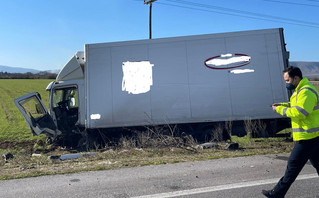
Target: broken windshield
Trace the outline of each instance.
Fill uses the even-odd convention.
[[[53,97],[53,107],[57,107],[58,106],[62,104],[60,103],[67,103],[65,104],[69,107],[67,108],[77,108],[78,106],[78,93],[76,88],[74,87],[70,88],[58,89],[54,90]]]

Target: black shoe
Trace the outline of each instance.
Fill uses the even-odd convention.
[[[284,196],[276,195],[274,191],[275,190],[262,190],[262,194],[269,198],[284,198]]]

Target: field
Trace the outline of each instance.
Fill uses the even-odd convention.
[[[43,103],[48,107],[48,92],[45,90],[46,86],[53,80],[41,79],[30,79],[26,80],[14,79],[0,79],[0,143],[9,142],[21,143],[26,142],[38,140],[44,137],[39,137],[33,136],[31,132],[26,123],[24,118],[17,108],[14,103],[14,99],[25,94],[32,92],[38,92],[41,94]]]
[[[31,79],[27,80],[13,79],[0,79],[0,143],[7,142],[23,143],[24,142],[35,141],[40,139],[44,137],[33,136],[28,127],[26,123],[24,118],[15,105],[13,100],[18,97],[31,92],[37,92],[41,94],[43,103],[48,107],[48,92],[45,90],[46,86],[53,80],[47,79]],[[318,89],[319,85],[315,82],[312,82]]]

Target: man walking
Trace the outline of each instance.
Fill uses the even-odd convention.
[[[292,126],[292,133],[295,144],[288,161],[287,167],[284,175],[272,190],[263,190],[262,192],[266,197],[273,198],[283,198],[294,181],[308,160],[309,160],[316,169],[319,176],[319,98],[319,94],[315,87],[309,83],[308,78],[303,78],[301,70],[297,67],[291,66],[283,71],[283,77],[286,82],[286,86],[288,90],[294,90],[294,91],[290,99],[290,103],[277,103],[272,105],[273,110],[282,115],[291,118]]]

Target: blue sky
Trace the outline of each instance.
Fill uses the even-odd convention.
[[[76,51],[84,50],[84,44],[92,43],[148,39],[149,35],[148,23],[149,5],[144,5],[143,0],[0,0],[0,65],[29,68],[41,70],[61,69]],[[153,38],[238,31],[283,27],[286,41],[291,61],[319,61],[319,0],[196,0],[158,0],[153,3],[152,16],[152,34]]]

